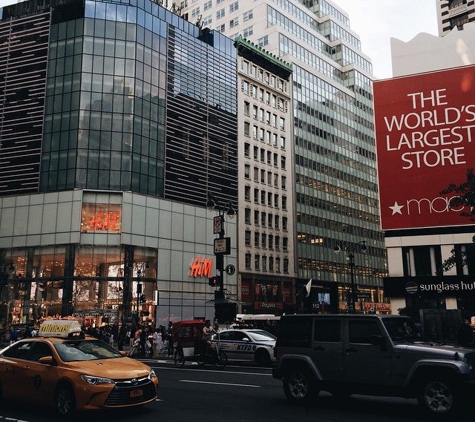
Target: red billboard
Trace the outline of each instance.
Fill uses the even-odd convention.
[[[386,230],[465,225],[471,224],[468,218],[459,216],[463,209],[453,209],[448,206],[452,196],[439,194],[451,183],[458,185],[466,180],[466,172],[468,168],[475,168],[475,65],[453,69],[374,82],[375,117],[380,208],[382,229]]]

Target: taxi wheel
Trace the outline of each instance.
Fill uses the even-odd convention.
[[[74,393],[70,385],[65,384],[60,384],[57,388],[55,395],[55,405],[56,409],[61,416],[69,415],[75,412],[76,408]]]

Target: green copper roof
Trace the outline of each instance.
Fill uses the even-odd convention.
[[[282,60],[273,54],[270,53],[239,35],[235,40],[234,44],[237,49],[239,54],[261,64],[262,66],[267,68],[277,74],[285,75],[287,79],[292,72],[292,65]],[[263,63],[268,62],[267,66]]]

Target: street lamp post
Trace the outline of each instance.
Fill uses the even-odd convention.
[[[343,249],[347,251],[349,263],[348,265],[350,269],[350,287],[351,291],[350,296],[350,312],[355,314],[356,310],[355,308],[356,294],[356,289],[354,277],[354,271],[355,265],[354,258],[355,258],[354,254],[358,246],[362,253],[366,253],[367,251],[366,241],[361,241],[353,245],[353,247],[349,249],[345,246]],[[334,249],[334,253],[339,253],[342,248],[337,244]]]
[[[236,212],[230,201],[223,207],[219,203],[212,194],[208,194],[207,208],[210,210],[218,210],[218,216],[215,216],[213,220],[213,234],[218,234],[218,238],[215,238],[214,243],[214,253],[216,257],[216,268],[218,273],[216,277],[218,290],[215,293],[215,311],[216,309],[216,304],[224,302],[224,274],[225,270],[224,265],[224,255],[230,254],[231,243],[230,238],[226,238],[224,225],[225,221],[225,215],[232,219],[235,216]]]

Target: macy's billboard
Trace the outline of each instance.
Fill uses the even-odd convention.
[[[475,65],[453,69],[374,82],[375,115],[381,224],[383,230],[464,225],[470,224],[469,218],[459,216],[463,209],[450,209],[449,204],[451,196],[439,194],[451,183],[458,185],[466,180],[466,172],[468,168],[475,167]]]

